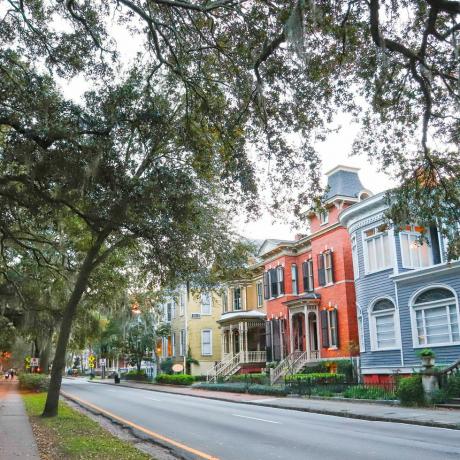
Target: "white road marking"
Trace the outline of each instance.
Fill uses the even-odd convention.
[[[150,400],[155,401],[157,401],[161,402],[163,400],[159,399],[158,399],[150,397],[149,397],[144,398]]]
[[[106,391],[115,392],[117,391],[113,389],[106,389]]]
[[[258,418],[247,416],[240,415],[236,414],[232,414],[232,416],[249,419],[265,422],[269,423],[278,424],[281,422],[274,421]]]

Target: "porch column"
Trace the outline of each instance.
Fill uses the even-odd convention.
[[[293,329],[293,324],[291,310],[289,309],[288,308],[289,326],[289,332],[290,344],[290,348],[289,352],[293,354],[294,348]]]
[[[232,357],[233,355],[233,328],[234,327],[230,326],[229,331],[229,341],[230,339],[229,352]]]
[[[226,329],[222,328],[221,337],[221,360],[225,359],[224,358],[225,352],[225,330]]]
[[[243,323],[244,329],[244,348],[245,358],[245,362],[248,362],[248,323],[246,322]]]
[[[311,358],[310,336],[309,323],[308,314],[309,314],[306,304],[304,307],[304,312],[305,332],[305,349],[307,352],[307,359],[310,360]]]

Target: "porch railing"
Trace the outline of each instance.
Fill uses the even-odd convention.
[[[215,366],[208,371],[206,375],[207,382],[216,382],[219,378],[228,376],[234,374],[238,370],[243,357],[243,352],[240,352],[223,361],[218,362]]]
[[[279,363],[277,367],[271,370],[270,376],[270,380],[271,384],[276,383],[279,379],[283,377],[289,372],[293,374],[302,368],[309,360],[307,351],[295,351],[290,354],[283,360]]]
[[[266,351],[247,351],[246,354],[245,359],[245,363],[259,363],[266,362]]]

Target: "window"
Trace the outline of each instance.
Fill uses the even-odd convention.
[[[333,273],[333,255],[332,251],[328,250],[328,251],[322,253],[318,255],[318,277],[320,286],[323,286],[331,284],[334,282]]]
[[[400,232],[400,238],[402,262],[403,268],[413,268],[413,269],[425,267],[432,264],[432,257],[430,248],[425,241],[422,245],[419,240],[421,233],[425,230],[421,227],[413,226],[407,226],[404,230]]]
[[[269,271],[265,272],[264,271],[263,280],[264,298],[266,300],[270,298],[270,288]]]
[[[183,316],[185,312],[185,294],[184,292],[180,292],[179,303],[180,312],[180,316]]]
[[[228,294],[227,289],[225,289],[222,294],[222,308],[224,313],[227,312],[228,312]]]
[[[180,332],[180,356],[185,356],[186,339],[185,336],[185,329],[181,329]]]
[[[364,231],[365,263],[367,273],[371,273],[389,268],[391,268],[393,263],[393,253],[388,234],[388,228],[385,224],[380,226]]]
[[[292,286],[291,291],[292,289],[292,294],[297,295],[298,293],[298,283],[297,268],[296,264],[292,264],[291,267],[291,276]]]
[[[203,292],[201,295],[201,314],[204,315],[211,315],[212,311],[211,302],[211,296],[209,292]]]
[[[240,310],[242,309],[241,294],[241,288],[239,287],[235,287],[237,288],[233,288],[233,310]]]
[[[304,292],[312,292],[314,288],[313,277],[313,261],[314,260],[310,259],[302,263],[302,268],[303,282]]]
[[[278,287],[277,274],[276,269],[271,269],[270,271],[269,269],[270,283],[270,289],[271,287],[270,293],[270,297],[277,297],[278,293]]]
[[[414,316],[413,314],[414,326],[414,346],[421,346],[442,344],[446,345],[460,342],[458,309],[457,302],[453,293],[449,290],[445,288],[433,288],[423,292],[417,296],[413,304]]]
[[[337,308],[328,310],[322,310],[320,314],[321,316],[322,342],[322,346],[325,348],[338,348],[338,327]]]
[[[324,225],[328,223],[328,211],[323,211],[319,213],[320,225]]]
[[[168,322],[170,322],[172,319],[172,304],[171,302],[167,303],[166,320]]]
[[[278,266],[276,270],[278,285],[278,294],[280,295],[284,294],[284,267],[280,266]]]
[[[256,284],[257,294],[257,307],[259,308],[263,306],[263,287],[261,282],[259,282]]]
[[[358,255],[357,240],[355,235],[354,234],[351,238],[352,259],[353,266],[354,278],[355,279],[359,278],[359,262]]]
[[[398,344],[396,336],[395,319],[395,306],[391,300],[384,298],[375,302],[371,311],[372,336],[371,336],[373,348],[375,350],[381,350],[397,348]]]
[[[203,356],[207,356],[212,355],[212,330],[208,329],[201,331],[201,353]]]
[[[365,346],[364,325],[364,318],[361,310],[357,305],[357,312],[358,328],[358,332],[359,346],[360,352],[364,352],[365,350]]]

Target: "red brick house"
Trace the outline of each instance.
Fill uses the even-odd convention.
[[[345,358],[359,354],[357,317],[351,244],[347,229],[338,222],[338,215],[343,209],[369,196],[370,192],[364,189],[358,176],[358,169],[342,166],[338,166],[327,173],[328,187],[324,202],[326,212],[319,215],[315,213],[309,213],[310,232],[308,236],[298,236],[295,241],[266,240],[258,252],[264,266],[264,294],[267,315],[266,330],[267,361],[282,361],[272,374],[272,382],[283,376],[287,369],[297,371],[307,363],[326,358]]]

